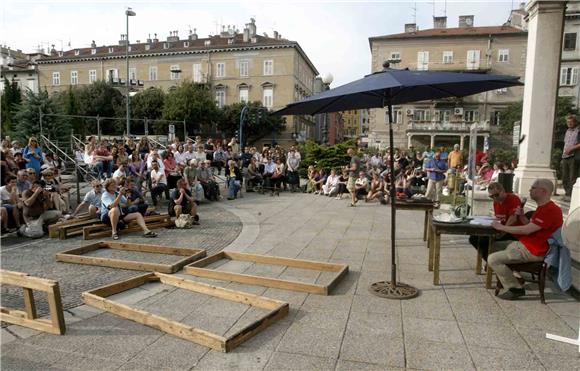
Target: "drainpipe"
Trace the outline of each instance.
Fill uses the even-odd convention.
[[[486,53],[487,61],[487,67],[491,69],[491,57],[492,59],[491,52],[492,40],[492,36],[490,33],[488,36],[488,41]],[[488,115],[488,110],[487,112],[488,104],[488,92],[487,90],[484,94],[484,110],[483,115],[484,121],[483,119],[484,123]],[[487,55],[488,50],[489,51],[489,55]]]

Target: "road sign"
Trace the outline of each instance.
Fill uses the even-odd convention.
[[[175,134],[175,125],[169,125],[168,130],[169,130],[169,134]]]

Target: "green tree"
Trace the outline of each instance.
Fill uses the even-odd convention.
[[[216,106],[210,90],[207,85],[193,83],[189,81],[185,81],[174,90],[167,94],[163,108],[163,119],[170,120],[181,121],[185,120],[187,127],[189,133],[200,132],[206,135],[210,133],[214,124],[219,117],[219,110]]]
[[[153,120],[157,120],[162,118],[165,99],[166,96],[162,89],[155,87],[151,87],[140,92],[131,98],[131,107],[132,117],[137,118]],[[166,133],[166,128],[167,124],[161,121],[156,121],[153,126],[153,132],[156,134]]]
[[[120,91],[107,82],[103,81],[97,81],[97,82],[84,86],[78,90],[77,97],[78,111],[80,115],[89,116],[114,117],[125,117],[126,112],[125,99]],[[126,122],[124,119],[114,120],[105,119],[101,121],[101,131],[105,134],[118,134],[124,131]],[[96,126],[89,131],[96,133]]]
[[[40,121],[40,111],[45,115],[50,114],[63,114],[59,107],[46,91],[42,91],[35,95],[31,90],[28,90],[21,104],[16,106],[16,111],[14,115],[15,129],[15,135],[22,143],[26,143],[30,136],[41,134]],[[69,138],[71,128],[70,124],[70,120],[55,116],[42,116],[42,134],[53,140],[65,140]]]
[[[68,115],[79,115],[78,93],[78,89],[77,89],[70,86],[66,91],[60,92],[55,93],[52,98],[59,107],[63,114]],[[76,117],[69,117],[68,120],[74,134],[77,134],[81,137],[85,137],[88,131],[87,128],[86,121],[80,118]]]
[[[270,115],[265,108],[263,108],[261,102],[247,102],[248,108],[244,116],[243,135],[245,143],[252,143],[268,135],[275,134],[279,134],[285,127],[285,118],[277,116]],[[218,123],[218,129],[228,137],[234,136],[239,131],[240,121],[240,115],[243,108],[246,104],[242,103],[237,103],[224,106],[221,116]]]
[[[507,134],[511,134],[513,130],[514,122],[521,122],[523,103],[521,100],[508,106],[504,111],[500,112],[500,132]]]
[[[1,116],[2,128],[1,126],[2,133],[10,134],[13,128],[13,117],[16,109],[15,106],[21,103],[21,90],[16,82],[11,82],[4,76],[4,88],[1,99]]]
[[[335,168],[340,173],[340,168],[349,164],[350,158],[347,153],[348,148],[356,148],[356,142],[351,140],[331,146],[327,145],[319,145],[312,141],[307,141],[301,146],[300,151],[302,155],[302,161],[299,172],[301,177],[307,177],[307,168],[310,166],[314,166],[319,169],[324,169],[328,171]]]

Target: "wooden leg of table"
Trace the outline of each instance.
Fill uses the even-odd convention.
[[[428,253],[429,256],[428,261],[428,269],[430,272],[433,271],[434,259],[434,245],[433,228],[429,226],[428,232],[428,236],[429,236],[427,241]]]
[[[488,263],[487,267],[486,278],[486,289],[491,289],[492,287],[493,270],[491,268]],[[489,239],[488,252],[488,257],[493,252],[493,248],[495,239],[492,235]]]
[[[476,275],[477,275],[481,274],[482,266],[482,255],[480,250],[478,247],[477,252],[477,258],[475,271]]]
[[[433,265],[434,277],[434,282],[433,280],[434,285],[439,285],[440,281],[439,279],[440,263],[440,251],[441,235],[438,233],[434,233],[433,238],[434,236],[434,261]]]
[[[57,283],[53,288],[52,292],[48,292],[48,302],[50,311],[52,326],[59,329],[60,334],[65,334],[66,329],[63,310],[62,303],[59,286]]]
[[[426,209],[425,213],[424,222],[424,231],[423,240],[426,241],[428,240],[428,236],[429,220],[428,212]]]

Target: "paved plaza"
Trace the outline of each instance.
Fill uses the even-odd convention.
[[[218,352],[82,304],[79,292],[141,273],[137,272],[54,262],[54,253],[87,243],[78,238],[65,241],[43,240],[10,245],[2,250],[2,268],[22,271],[60,281],[66,308],[67,333],[63,336],[51,335],[12,325],[2,328],[1,366],[3,370],[101,370],[225,370],[229,369],[274,370],[498,369],[544,369],[567,370],[580,369],[578,347],[545,339],[546,332],[577,339],[580,316],[580,303],[548,285],[545,305],[540,303],[536,284],[527,284],[528,295],[521,300],[510,302],[494,298],[493,291],[484,289],[484,276],[475,274],[476,253],[463,236],[442,236],[441,286],[433,286],[433,274],[427,270],[428,251],[423,240],[423,213],[411,211],[398,211],[397,262],[401,280],[422,290],[419,297],[406,301],[380,299],[368,291],[370,283],[390,278],[390,257],[385,248],[389,242],[390,209],[375,203],[360,203],[354,208],[347,207],[347,202],[314,195],[282,193],[279,198],[251,193],[236,201],[205,204],[200,208],[202,226],[187,230],[161,230],[158,238],[147,243],[206,248],[209,254],[220,249],[349,264],[350,271],[329,296],[323,296],[198,278],[179,272],[180,277],[283,300],[291,305],[287,316],[229,353]],[[230,335],[262,314],[260,310],[159,284],[148,284],[110,298],[117,301],[221,335]],[[228,262],[215,269],[315,283],[327,282],[328,276],[316,271],[241,262]],[[2,301],[16,305],[20,302],[16,292],[7,292]],[[142,241],[138,236],[122,236],[122,241]]]

